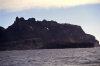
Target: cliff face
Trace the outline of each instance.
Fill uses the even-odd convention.
[[[45,20],[41,21],[36,21],[35,18],[30,18],[27,20],[26,21],[23,17],[21,18],[16,17],[16,19],[13,24],[6,29],[5,29],[2,27],[0,27],[0,43],[1,47],[0,49],[16,49],[14,48],[18,49],[20,46],[20,49],[30,49],[47,48],[68,48],[75,47],[73,48],[78,47],[91,47],[98,46],[99,44],[99,43],[95,38],[94,36],[90,35],[85,33],[80,26],[68,24],[60,24],[55,21],[49,21]]]

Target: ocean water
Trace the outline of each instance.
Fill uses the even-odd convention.
[[[29,50],[21,50],[5,51],[0,51],[0,66],[100,66],[100,47],[96,47],[94,48],[76,48],[60,49],[45,49]]]

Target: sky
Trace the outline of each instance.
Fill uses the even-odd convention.
[[[12,24],[13,24],[14,21],[17,15],[19,17],[24,17],[26,19],[33,17],[37,19],[37,20],[41,20],[45,19],[48,20],[52,20],[56,21],[60,23],[68,23],[78,25],[80,25],[86,33],[94,35],[96,38],[97,39],[100,41],[100,30],[99,32],[100,24],[100,0],[0,0],[0,26],[2,26],[6,28]]]

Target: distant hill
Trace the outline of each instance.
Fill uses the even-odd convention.
[[[14,50],[20,49],[18,50],[23,49],[42,49],[47,48],[45,49],[60,48],[81,48],[92,47],[99,46],[99,42],[95,39],[95,37],[89,34],[87,34],[83,31],[81,27],[77,25],[67,24],[68,23],[63,24],[57,23],[58,22],[52,20],[50,21],[45,20],[41,21],[36,21],[35,18],[30,18],[27,20],[25,20],[22,16],[21,18],[17,17],[16,18],[16,19],[13,24],[6,29],[5,29],[2,27],[0,27],[0,50],[12,50],[16,49]]]

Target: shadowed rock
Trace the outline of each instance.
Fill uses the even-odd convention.
[[[27,20],[25,20],[22,16],[21,18],[17,17],[16,18],[16,19],[13,24],[6,29],[5,29],[2,27],[0,27],[0,49],[3,50],[8,50],[12,49],[10,50],[17,49],[33,49],[46,48],[50,48],[48,49],[53,48],[77,48],[82,47],[80,48],[99,46],[99,42],[95,39],[95,37],[89,34],[87,34],[83,31],[81,27],[77,25],[67,24],[68,23],[63,24],[57,23],[58,22],[51,20],[53,21],[42,20],[44,21],[36,21],[35,18],[30,18]]]

